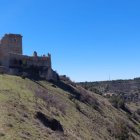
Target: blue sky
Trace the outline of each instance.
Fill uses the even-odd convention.
[[[32,55],[32,51],[36,50],[39,55],[44,54],[51,53],[52,57],[53,69],[59,73],[68,75],[74,81],[86,81],[109,80],[109,74],[111,79],[128,79],[140,76],[140,7],[140,0],[11,0],[0,0],[0,34],[1,38],[5,33],[19,33],[23,35],[24,54]]]

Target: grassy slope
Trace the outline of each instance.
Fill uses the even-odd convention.
[[[137,122],[133,122],[129,120],[125,112],[119,111],[111,106],[109,102],[101,96],[92,94],[99,103],[99,110],[87,104],[81,102],[75,99],[73,100],[70,99],[70,93],[63,90],[58,87],[51,86],[53,85],[45,81],[34,82],[28,79],[23,79],[19,77],[6,75],[0,75],[0,140],[22,140],[26,139],[29,140],[55,140],[59,139],[74,140],[106,140],[121,139],[125,133],[128,135],[128,139],[132,139],[139,140],[140,132],[140,124]],[[58,120],[61,124],[63,126],[64,132],[58,132],[54,131],[49,128],[45,127],[35,116],[37,111],[42,113],[51,118]],[[50,96],[46,96],[51,99],[49,100],[47,99],[46,101],[36,96],[36,92],[38,94],[42,91]]]

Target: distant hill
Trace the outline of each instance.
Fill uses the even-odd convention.
[[[67,78],[61,76],[59,81],[55,82],[52,81],[50,82],[43,80],[35,80],[15,76],[5,75],[0,75],[0,140],[139,140],[140,136],[140,104],[133,104],[129,105],[129,111],[122,108],[115,108],[108,100],[108,99],[94,92],[87,91],[79,85],[72,82]],[[106,84],[102,81],[102,87],[104,87],[101,93],[105,90],[109,91],[113,91],[117,89],[112,82],[112,88],[107,89]],[[95,83],[94,87],[97,88],[101,83]],[[118,81],[119,88],[123,89]],[[123,91],[129,91],[127,88]],[[129,82],[135,82],[130,80]],[[135,86],[132,87],[135,89]]]
[[[77,83],[86,89],[92,91],[96,92],[102,95],[113,94],[117,95],[121,95],[125,97],[124,98],[128,101],[131,101],[136,102],[140,101],[140,78],[134,78],[136,79],[124,80],[117,80],[109,81],[93,82],[85,82]]]

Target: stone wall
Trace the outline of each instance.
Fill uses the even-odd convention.
[[[1,48],[3,53],[7,53],[10,52],[20,54],[22,54],[22,36],[18,34],[5,34],[5,35],[1,40]]]
[[[50,55],[41,57],[37,56],[29,56],[17,54],[11,53],[9,53],[9,67],[21,65],[31,66],[46,67],[51,68],[51,59]]]
[[[43,55],[44,56],[38,56],[36,51],[33,54],[33,56],[29,56],[25,55],[22,54],[22,36],[18,34],[5,34],[5,35],[0,41],[0,66],[3,66],[0,68],[0,72],[5,72],[6,74],[9,70],[9,74],[13,74],[15,75],[25,71],[32,71],[33,68],[35,68],[38,72],[40,76],[46,78],[47,80],[51,79],[55,79],[56,81],[57,75],[52,69],[51,62],[51,56],[49,53],[47,56]]]
[[[0,41],[0,64],[7,67],[9,66],[9,53],[13,53],[22,54],[22,36],[17,34],[5,34],[5,35]]]
[[[9,72],[9,69],[6,67],[0,66],[0,74],[7,73]]]

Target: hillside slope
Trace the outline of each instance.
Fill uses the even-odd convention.
[[[45,81],[35,81],[28,79],[23,79],[20,77],[5,75],[0,75],[0,140],[139,140],[140,134],[140,122],[132,117],[122,110],[119,110],[115,108],[103,97],[85,90],[81,87],[67,81],[62,81],[56,84]]]

